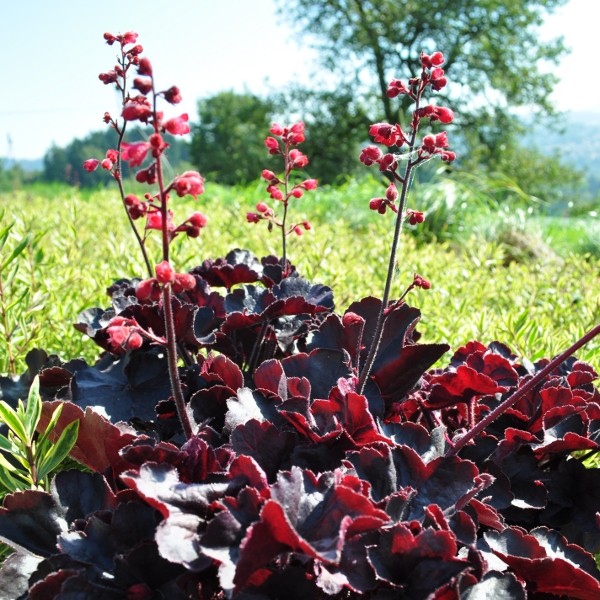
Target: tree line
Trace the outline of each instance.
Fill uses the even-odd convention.
[[[334,183],[363,172],[357,157],[361,146],[367,143],[369,124],[382,121],[406,125],[405,107],[385,94],[391,78],[405,79],[420,70],[420,53],[441,50],[447,59],[443,67],[450,83],[437,98],[457,111],[451,137],[460,157],[454,168],[508,173],[527,192],[541,197],[556,192],[556,187],[580,183],[581,175],[555,159],[522,147],[523,120],[514,114],[517,108],[548,119],[556,115],[549,98],[557,79],[544,65],[556,64],[566,51],[561,38],[540,42],[539,30],[546,17],[567,0],[427,0],[278,0],[279,17],[289,21],[318,48],[324,84],[309,87],[298,86],[265,96],[224,91],[200,100],[190,142],[171,138],[170,160],[176,171],[192,166],[212,181],[232,185],[256,180],[270,161],[262,143],[273,121],[286,122],[302,117],[308,133],[303,150],[312,160],[306,172],[323,183]],[[85,159],[102,154],[116,142],[114,131],[108,130],[75,140],[65,148],[52,147],[44,158],[43,179],[91,187],[108,181],[102,172],[84,173],[82,165]],[[144,138],[143,129],[135,133]]]

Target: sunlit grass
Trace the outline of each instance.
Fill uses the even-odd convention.
[[[399,296],[417,272],[432,281],[432,290],[412,292],[407,301],[423,310],[419,328],[427,342],[447,341],[454,349],[475,337],[485,343],[500,339],[518,354],[533,360],[557,354],[600,320],[600,260],[590,257],[546,255],[522,262],[514,261],[509,246],[466,232],[456,232],[443,243],[419,243],[420,237],[407,234],[402,240],[393,295]],[[85,194],[64,187],[47,193],[22,191],[0,198],[9,219],[16,221],[16,231],[45,232],[39,243],[44,254],[32,275],[43,305],[31,315],[30,326],[36,330],[34,344],[65,359],[82,356],[91,361],[99,354],[95,344],[72,327],[79,312],[89,307],[109,305],[105,290],[115,279],[146,276],[144,265],[115,191],[109,190]],[[308,194],[293,207],[298,220],[309,218],[315,228],[301,237],[290,239],[289,256],[302,274],[313,281],[329,285],[334,291],[338,311],[343,311],[350,303],[368,295],[381,296],[393,223],[391,214],[380,216],[367,209],[369,198],[381,194],[381,184],[368,180]],[[259,256],[280,253],[280,239],[276,233],[269,234],[264,224],[248,225],[245,212],[254,210],[255,202],[265,199],[264,185],[260,183],[243,188],[225,188],[208,184],[205,193],[198,201],[174,199],[171,206],[181,221],[193,210],[201,210],[210,218],[200,239],[177,238],[171,255],[178,270],[189,269],[210,257],[215,258],[238,246],[247,248]],[[578,356],[600,369],[600,346],[596,340],[580,351]],[[472,214],[473,219],[494,218],[488,207]],[[159,259],[158,243],[149,244],[153,258]],[[24,368],[23,356],[19,356],[20,366]]]

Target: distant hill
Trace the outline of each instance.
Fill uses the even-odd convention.
[[[21,169],[25,172],[32,172],[41,171],[43,168],[43,158],[35,159],[17,159],[17,160],[5,158],[1,159],[4,168],[8,169],[12,168],[15,164],[19,165]]]
[[[557,125],[545,126],[537,125],[530,129],[530,133],[525,137],[525,144],[536,148],[543,153],[550,155],[559,155],[564,162],[585,172],[590,191],[596,196],[600,191],[600,110],[596,112],[573,112],[565,113],[560,118]]]

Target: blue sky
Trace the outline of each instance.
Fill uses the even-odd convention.
[[[3,58],[0,103],[0,156],[20,159],[41,157],[52,144],[65,145],[73,139],[103,127],[102,116],[106,110],[116,112],[116,97],[111,87],[102,85],[97,74],[114,66],[115,50],[103,43],[102,35],[106,31],[116,33],[133,30],[140,34],[139,42],[152,62],[159,86],[166,87],[175,84],[181,88],[184,101],[178,108],[195,119],[197,99],[225,89],[246,90],[259,94],[285,85],[292,80],[310,81],[315,55],[276,13],[274,0],[171,0],[167,2],[131,0],[105,0],[96,3],[77,0],[22,0],[4,3],[0,25],[0,51]],[[560,110],[600,110],[595,78],[588,84],[585,77],[594,73],[597,56],[598,24],[600,20],[600,0],[570,0],[567,6],[549,20],[543,32],[545,36],[564,35],[573,52],[560,66],[558,72],[562,80],[553,97]]]

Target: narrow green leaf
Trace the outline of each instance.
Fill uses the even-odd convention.
[[[0,419],[13,431],[15,435],[25,443],[29,442],[28,436],[23,424],[19,419],[16,412],[4,401],[0,401]]]
[[[42,404],[39,389],[39,378],[37,375],[33,381],[29,391],[26,410],[24,417],[24,424],[30,440],[33,439],[41,414],[42,408]]]
[[[10,453],[14,453],[16,449],[16,446],[9,439],[4,436],[0,434],[0,449],[6,451]]]
[[[20,255],[29,243],[31,238],[28,234],[21,240],[13,250],[6,260],[4,261],[0,267],[0,271],[2,271]]]
[[[62,410],[62,405],[61,403],[54,411],[47,426],[45,432],[37,439],[38,448],[41,448],[46,441],[50,433],[56,425],[60,417]]]
[[[19,490],[26,489],[23,484],[16,479],[6,470],[0,467],[0,483],[3,487],[7,489],[9,493]]]
[[[49,475],[67,456],[77,441],[79,421],[75,420],[66,427],[57,441],[51,448],[50,452],[45,456],[41,464],[38,465],[38,479],[43,479]]]

